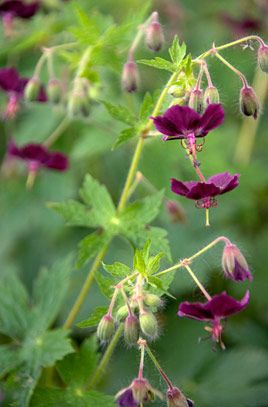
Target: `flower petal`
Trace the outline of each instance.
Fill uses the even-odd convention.
[[[238,178],[241,175],[237,174],[232,175],[228,172],[223,172],[225,173],[220,173],[210,177],[207,182],[210,182],[216,185],[216,186],[220,188],[220,194],[230,191],[237,187],[239,184]]]
[[[134,399],[132,391],[130,388],[128,388],[124,391],[119,393],[119,394],[116,401],[117,401],[118,406],[123,407],[137,407],[137,405],[138,405]]]
[[[7,92],[16,91],[16,89],[19,83],[19,75],[17,71],[14,67],[10,67],[6,68],[1,68],[0,71],[0,88],[5,91]]]
[[[31,17],[36,13],[40,6],[38,2],[33,2],[29,4],[25,3],[24,3],[20,0],[5,0],[0,6],[0,14],[4,14],[9,13],[13,15],[14,16],[26,19]]]
[[[203,136],[205,135],[212,130],[221,125],[224,119],[224,111],[221,105],[222,104],[210,104],[207,108],[203,115],[202,115],[200,123],[200,131],[198,135],[196,136]]]
[[[59,152],[51,152],[53,153],[49,153],[49,156],[47,160],[44,164],[45,167],[47,168],[54,169],[60,171],[66,171],[69,165],[67,156]]]

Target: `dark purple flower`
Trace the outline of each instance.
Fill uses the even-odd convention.
[[[178,316],[183,317],[194,319],[201,321],[205,321],[211,323],[212,327],[206,327],[206,330],[210,332],[214,341],[219,342],[222,346],[221,337],[222,329],[221,320],[239,312],[245,309],[249,303],[250,295],[249,291],[247,291],[244,297],[239,301],[230,296],[225,292],[223,292],[214,296],[208,301],[205,303],[195,302],[197,303],[191,303],[187,301],[180,304],[179,307]]]
[[[19,108],[19,101],[23,96],[25,87],[29,80],[29,79],[24,77],[20,77],[19,73],[17,71],[14,67],[9,67],[5,68],[0,68],[0,89],[7,93],[9,98],[5,114],[5,117],[10,118],[15,116]],[[42,102],[46,102],[47,98],[45,90],[43,86],[41,86],[38,96],[37,101]]]
[[[247,279],[251,281],[253,280],[253,278],[246,260],[241,252],[236,245],[232,244],[226,244],[223,251],[222,262],[222,266],[226,277],[235,281],[243,281]]]
[[[38,11],[39,7],[40,6],[38,2],[26,3],[20,0],[4,0],[0,5],[0,15],[3,16],[7,15],[7,14],[13,17],[18,17],[23,19],[27,19],[32,17]]]
[[[131,388],[127,388],[118,396],[117,400],[117,404],[121,407],[137,407],[138,405],[136,401],[134,400],[133,395]]]
[[[204,137],[212,130],[219,126],[224,121],[224,111],[221,104],[209,104],[202,116],[193,109],[188,106],[184,106],[176,105],[169,108],[162,116],[152,117],[156,128],[161,133],[165,135],[162,139],[166,141],[168,140],[185,139],[189,139],[193,137]]]
[[[263,25],[262,21],[253,17],[247,16],[245,16],[239,19],[234,18],[234,17],[227,13],[222,13],[221,18],[222,22],[226,25],[231,32],[232,36],[236,39],[247,36],[247,35],[254,34],[261,31],[263,27]]]
[[[220,195],[232,190],[238,186],[239,182],[238,183],[239,174],[232,175],[228,172],[224,172],[211,176],[206,182],[196,181],[192,181],[184,182],[171,178],[171,190],[177,194],[197,201],[197,206],[201,208],[208,208],[212,206],[216,206],[215,196]]]
[[[8,155],[11,157],[15,157],[19,159],[24,160],[27,164],[29,171],[36,171],[42,167],[59,171],[65,171],[68,167],[68,158],[63,154],[59,152],[49,152],[46,147],[45,147],[40,144],[28,144],[22,147],[18,147],[12,140],[8,147]]]
[[[147,379],[141,378],[134,379],[129,387],[123,389],[115,396],[118,406],[123,407],[138,407],[141,403],[148,402],[154,400],[155,396],[156,395],[162,399],[162,393],[155,389],[151,386]]]

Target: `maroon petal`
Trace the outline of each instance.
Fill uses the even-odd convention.
[[[195,319],[207,321],[211,320],[224,318],[232,315],[241,311],[246,308],[249,302],[250,294],[248,290],[244,297],[239,301],[228,295],[226,292],[213,296],[211,300],[205,303],[199,303],[201,302],[194,303],[184,302],[180,304],[178,314],[180,316],[184,316]]]
[[[175,125],[169,120],[162,116],[157,116],[159,117],[152,118],[154,122],[154,124],[157,130],[161,133],[165,135],[173,137],[177,136],[177,129]]]
[[[209,197],[212,197],[220,194],[220,188],[214,185],[213,183],[209,182],[194,182],[196,181],[183,182],[175,179],[171,179],[171,190],[175,193],[179,195],[187,197],[187,198],[197,200]]]
[[[20,149],[21,158],[31,161],[37,161],[42,164],[44,164],[49,158],[49,154],[46,148],[39,144],[35,144],[33,143],[25,146]]]
[[[137,405],[138,405],[134,399],[132,391],[129,387],[125,391],[120,394],[116,401],[117,401],[118,406],[123,407],[137,407]]]
[[[221,105],[222,104],[210,104],[207,108],[203,115],[202,115],[200,123],[200,129],[198,135],[199,136],[205,135],[212,130],[221,125],[224,119],[224,111]]]
[[[173,192],[179,195],[183,196],[187,196],[187,195],[189,191],[189,187],[186,185],[190,183],[180,181],[173,178],[171,180],[171,188],[172,192]]]
[[[218,187],[220,188],[220,194],[230,191],[237,187],[239,183],[238,179],[240,175],[238,174],[231,175],[228,171],[223,173],[217,174],[209,178],[208,181],[214,184]]]
[[[57,152],[51,152],[53,153],[49,153],[49,157],[48,159],[44,164],[45,167],[47,168],[54,169],[60,171],[66,171],[69,165],[67,156],[61,153]]]
[[[37,11],[39,8],[39,4],[38,2],[34,2],[29,4],[23,2],[19,0],[5,0],[0,6],[0,14],[10,13],[14,16],[19,17],[25,19],[32,17]]]
[[[19,75],[17,71],[14,67],[9,67],[7,68],[1,68],[0,71],[0,88],[5,91],[8,92],[15,91],[19,84],[19,79],[20,81]]]

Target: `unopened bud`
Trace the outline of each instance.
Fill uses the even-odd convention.
[[[114,320],[112,316],[108,314],[107,314],[103,316],[99,323],[97,330],[97,335],[100,340],[105,342],[110,340],[113,335],[115,331],[115,325]]]
[[[176,201],[170,200],[169,199],[166,203],[166,208],[171,218],[172,222],[177,223],[185,223],[186,221],[186,215],[184,209],[180,203]]]
[[[140,327],[143,333],[151,339],[153,339],[157,337],[158,333],[158,325],[157,320],[153,313],[152,313],[148,311],[143,311],[140,315],[139,317]]]
[[[49,101],[55,104],[57,104],[61,101],[62,95],[62,87],[60,81],[56,79],[50,79],[47,86],[47,91],[48,99]]]
[[[179,98],[185,95],[185,89],[181,86],[176,85],[172,85],[169,89],[168,93],[175,98]]]
[[[125,304],[124,306],[122,306],[117,310],[116,317],[117,320],[120,321],[126,318],[128,314],[129,313],[128,308]]]
[[[146,294],[145,295],[144,300],[145,304],[151,307],[160,308],[163,303],[163,302],[160,297],[154,294],[148,293]]]
[[[202,113],[204,108],[203,97],[203,90],[201,89],[195,89],[191,91],[188,105],[197,112],[201,114]]]
[[[145,41],[148,48],[154,51],[158,51],[162,48],[164,41],[164,36],[163,32],[162,27],[158,20],[158,13],[154,12],[152,16],[152,19],[146,30],[145,37]]]
[[[249,267],[245,258],[241,252],[236,245],[232,244],[226,244],[223,251],[222,260],[222,265],[225,277],[231,279],[235,281],[243,281],[247,279],[251,281],[253,278],[249,269]]]
[[[128,345],[133,345],[137,344],[137,341],[139,337],[139,323],[137,317],[133,314],[129,314],[125,320],[124,325],[124,338]]]
[[[166,395],[167,403],[167,407],[194,407],[194,405],[192,401],[186,398],[183,394],[178,388],[174,387],[172,389],[168,389]]]
[[[258,116],[260,108],[258,99],[256,94],[252,87],[245,85],[244,85],[240,92],[240,108],[242,113],[247,116],[253,116],[255,120]]]
[[[139,404],[150,401],[152,401],[155,399],[155,395],[154,390],[151,386],[147,380],[142,378],[142,379],[134,379],[131,385],[134,400]]]
[[[83,93],[85,92],[74,92],[70,97],[68,105],[68,110],[70,115],[73,116],[77,116],[82,115],[86,117],[90,114],[90,109],[88,96]]]
[[[268,73],[268,46],[264,44],[263,44],[259,47],[258,52],[258,62],[260,67],[263,72]]]
[[[30,79],[27,84],[24,91],[24,96],[27,101],[33,101],[37,100],[39,93],[41,85],[39,79],[35,77],[34,77]]]
[[[139,78],[138,69],[136,63],[133,61],[128,61],[124,66],[122,74],[122,89],[130,93],[136,91],[138,87]]]
[[[212,85],[207,87],[204,93],[204,103],[205,101],[206,105],[213,104],[218,104],[220,100],[219,95],[219,93],[216,87]]]

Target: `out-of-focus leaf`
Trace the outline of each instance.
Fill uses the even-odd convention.
[[[135,125],[136,119],[135,121],[135,117],[133,114],[127,107],[119,105],[114,105],[110,103],[105,101],[101,101],[104,105],[109,113],[113,118],[126,124],[130,126],[131,126]]]
[[[102,317],[106,314],[107,310],[107,307],[97,307],[93,313],[86,319],[77,324],[78,327],[82,328],[86,328],[90,327],[97,326]]]
[[[103,264],[104,269],[110,274],[114,277],[122,279],[130,275],[132,271],[129,267],[124,264],[119,262],[116,262],[111,265]]]
[[[129,127],[131,128],[127,128],[121,131],[112,148],[114,149],[118,147],[136,136],[137,134],[137,129],[134,127]]]
[[[90,234],[81,240],[79,244],[79,249],[77,261],[77,265],[79,268],[81,267],[89,260],[99,252],[103,247],[109,243],[111,237],[104,231],[97,231]]]
[[[0,348],[0,378],[1,378],[15,368],[21,363],[21,361],[18,349],[14,348],[9,345],[1,345]]]
[[[76,226],[93,227],[97,227],[98,225],[95,218],[94,214],[86,206],[79,202],[74,200],[70,200],[61,203],[57,202],[52,202],[47,204],[48,207],[54,210],[62,216],[68,226]]]

